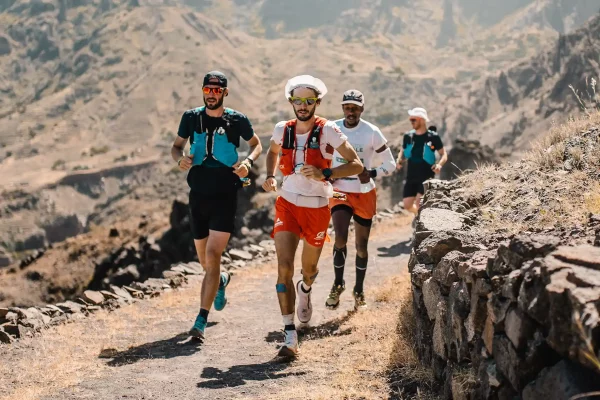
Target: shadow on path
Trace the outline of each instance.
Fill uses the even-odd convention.
[[[404,242],[400,242],[389,247],[380,247],[377,249],[379,252],[378,257],[396,257],[404,254],[409,255],[412,248],[410,240]]]
[[[305,374],[305,372],[282,372],[291,364],[281,360],[275,359],[264,363],[233,366],[227,370],[222,370],[212,367],[205,367],[200,377],[208,379],[197,384],[197,388],[210,389],[220,389],[245,385],[249,381],[261,381],[279,379],[291,376],[300,376]]]
[[[299,340],[313,340],[333,336],[342,336],[350,334],[352,332],[352,328],[343,329],[339,328],[354,315],[355,311],[353,310],[348,312],[345,316],[332,320],[316,326],[306,326],[301,324],[297,324],[296,327],[298,331]],[[265,338],[265,341],[269,343],[278,342],[283,342],[283,330],[269,332]]]
[[[141,360],[152,359],[168,359],[178,357],[191,356],[200,350],[202,342],[197,339],[191,338],[188,333],[181,333],[172,338],[148,343],[133,347],[123,351],[119,351],[115,349],[103,349],[98,358],[104,359],[112,359],[106,363],[109,366],[116,367],[126,365],[133,364]],[[209,322],[208,326],[212,326],[218,324],[215,322]]]

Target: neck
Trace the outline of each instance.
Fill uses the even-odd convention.
[[[205,108],[206,115],[210,116],[211,117],[220,117],[223,115],[224,111],[224,107],[222,106],[217,109],[211,109]]]
[[[427,128],[426,127],[423,127],[419,128],[415,130],[417,134],[423,134],[427,132]]]
[[[360,119],[358,119],[356,124],[352,125],[351,125],[346,121],[348,120],[344,120],[343,124],[344,124],[345,127],[351,129],[351,128],[355,128],[360,122]]]
[[[301,121],[297,119],[296,130],[302,132],[309,132],[313,127],[315,123],[316,118],[317,117],[313,115],[309,120],[305,121]]]

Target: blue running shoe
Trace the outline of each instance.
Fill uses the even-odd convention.
[[[214,302],[214,307],[216,311],[220,311],[224,309],[227,303],[227,299],[226,295],[225,290],[231,279],[231,275],[227,272],[221,272],[220,277],[220,284]]]
[[[189,335],[195,338],[202,340],[204,339],[204,331],[206,327],[207,323],[207,322],[206,318],[200,315],[198,315],[192,328],[189,333]]]

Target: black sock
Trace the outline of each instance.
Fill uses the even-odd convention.
[[[343,283],[344,269],[347,252],[347,248],[345,245],[343,248],[339,249],[334,246],[333,253],[335,280],[334,285],[342,285]]]
[[[208,320],[208,316],[209,312],[208,310],[201,308],[199,314],[200,316],[204,317],[206,321]]]
[[[285,325],[284,328],[285,331],[289,331],[296,330],[295,325],[296,324],[293,324],[289,325]]]
[[[362,258],[357,255],[356,258],[356,282],[354,290],[355,292],[359,293],[363,292],[363,283],[365,278],[367,267],[368,258]]]

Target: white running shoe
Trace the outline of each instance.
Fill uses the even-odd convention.
[[[284,344],[279,351],[278,356],[283,357],[296,357],[299,351],[298,339],[298,335],[296,330],[285,330],[284,333],[285,337]]]
[[[297,284],[296,289],[298,300],[297,312],[298,318],[301,323],[308,323],[312,316],[312,310],[311,295],[312,289],[306,294],[302,289],[302,279]]]

